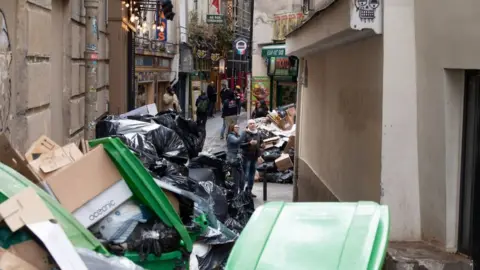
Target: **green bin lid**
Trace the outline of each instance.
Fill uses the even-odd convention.
[[[389,214],[387,206],[383,206],[373,202],[343,203],[294,203],[272,202],[258,208],[241,234],[231,253],[226,266],[227,270],[274,270],[289,269],[316,270],[323,269],[328,270],[337,269],[346,270],[369,269],[381,269],[387,247],[389,228]]]
[[[101,144],[110,157],[134,195],[138,199],[144,204],[150,207],[157,216],[169,227],[174,227],[182,239],[187,251],[191,253],[193,246],[193,242],[187,230],[164,192],[155,182],[150,174],[141,162],[119,138],[112,138],[108,137],[89,141],[89,145],[93,147]]]

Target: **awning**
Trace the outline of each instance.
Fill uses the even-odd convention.
[[[286,48],[285,44],[280,44],[278,45],[268,45],[263,47],[262,50],[262,57],[284,57],[287,55],[285,54]]]

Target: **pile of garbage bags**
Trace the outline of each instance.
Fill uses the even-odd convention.
[[[199,243],[210,246],[209,253],[199,258],[199,269],[213,269],[226,263],[230,249],[254,211],[254,204],[250,195],[236,187],[231,171],[231,167],[224,152],[213,154],[201,153],[205,139],[205,130],[198,128],[195,122],[171,112],[166,112],[155,115],[136,115],[123,118],[116,116],[108,116],[97,123],[96,130],[97,138],[110,137],[119,137],[140,160],[153,177],[159,187],[174,194],[179,202],[180,219],[190,231],[195,225],[196,217],[205,216],[208,224],[207,229],[200,235]],[[167,250],[179,248],[168,243],[179,243],[175,230],[169,232],[165,226],[156,220],[152,223],[149,218],[150,213],[136,204],[125,203],[110,218],[97,224],[92,231],[108,242],[111,250],[115,250],[115,245],[127,243],[127,249],[137,251],[142,257],[153,253],[157,255]],[[116,226],[105,226],[117,219]],[[160,234],[162,241],[155,241]]]

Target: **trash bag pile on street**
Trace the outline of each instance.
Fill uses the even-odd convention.
[[[293,172],[295,149],[295,124],[289,125],[294,122],[293,118],[295,115],[295,109],[293,105],[289,105],[284,108],[271,112],[268,117],[255,119],[260,133],[265,143],[265,148],[260,160],[257,164],[257,170],[259,173],[259,181],[265,181],[273,183],[288,184],[293,184]]]
[[[232,247],[254,212],[254,204],[251,196],[238,187],[240,176],[232,172],[232,165],[227,161],[225,152],[211,154],[202,152],[206,133],[191,120],[170,112],[154,115],[140,115],[130,111],[128,115],[103,117],[96,125],[97,139],[89,142],[81,140],[79,144],[73,143],[61,146],[46,136],[42,136],[30,146],[24,155],[16,151],[5,134],[0,134],[0,147],[5,150],[0,154],[0,176],[2,183],[0,190],[0,248],[5,249],[0,255],[0,261],[7,261],[19,269],[34,269],[30,266],[43,264],[41,269],[71,269],[75,270],[98,269],[138,270],[145,269],[222,269],[225,265]],[[25,215],[35,213],[45,215],[40,218],[18,217],[18,220],[45,220],[41,229],[33,230],[28,223],[19,228],[1,220],[13,213]],[[27,212],[8,210],[18,206]],[[39,255],[33,258],[28,255],[32,252]],[[53,234],[54,238],[44,237]]]
[[[205,138],[205,132],[197,127],[195,122],[176,115],[173,111],[152,116],[147,115],[137,116],[131,116],[125,119],[114,116],[109,116],[99,122],[96,128],[97,137],[119,137],[139,158],[161,188],[175,194],[180,203],[180,216],[183,222],[187,227],[194,226],[194,220],[203,214],[207,218],[208,226],[199,239],[201,243],[214,246],[221,245],[231,245],[237,238],[253,213],[254,205],[252,198],[245,192],[237,190],[230,173],[231,168],[225,158],[225,152],[213,154],[201,153]],[[212,265],[202,261],[199,269],[211,269]],[[219,254],[223,259],[220,263],[225,264],[228,257],[228,254]],[[229,250],[224,248],[211,248],[213,252]],[[218,264],[218,259],[208,260]],[[141,251],[146,248],[140,246]],[[155,251],[154,245],[150,248]]]

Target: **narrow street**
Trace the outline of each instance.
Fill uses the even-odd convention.
[[[215,152],[219,151],[226,150],[226,141],[220,139],[220,131],[223,123],[220,112],[219,114],[218,112],[214,118],[208,119],[206,127],[207,134],[204,147],[204,151],[211,152]],[[267,190],[267,201],[292,201],[293,185],[289,184],[284,184],[268,183]],[[253,193],[258,196],[254,199],[256,207],[264,203],[263,198],[263,182],[256,182],[254,186]],[[247,112],[242,112],[239,118],[238,124],[240,125],[240,129],[243,130],[245,129],[247,122]]]

